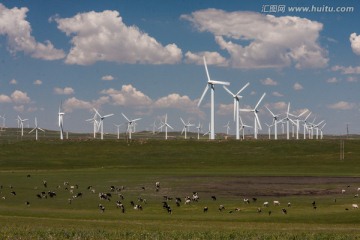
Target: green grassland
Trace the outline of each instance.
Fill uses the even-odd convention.
[[[140,138],[132,141],[111,139],[103,141],[84,139],[61,141],[53,139],[45,139],[38,141],[22,140],[0,141],[0,239],[7,239],[356,239],[360,238],[360,210],[351,208],[353,203],[360,204],[359,198],[355,196],[360,185],[360,139],[345,140],[345,160],[339,161],[339,139],[296,141],[271,141],[265,140],[251,141],[217,140],[213,141],[201,140],[164,140]],[[201,199],[184,205],[184,196],[191,196],[196,191]],[[56,197],[38,198],[37,193],[55,191]],[[98,199],[98,192],[111,193],[111,201]],[[136,210],[131,206],[130,201],[143,206],[143,210]],[[164,200],[171,206],[172,215],[163,208]],[[115,206],[118,199],[125,207],[125,213]],[[178,208],[175,203],[176,196],[183,200]],[[281,201],[281,206],[273,206],[273,200]],[[155,184],[158,180],[162,186],[156,191]],[[100,211],[98,204],[105,206],[105,212]],[[219,212],[219,205],[223,205],[226,209]],[[270,202],[269,207],[262,206],[265,201]],[[244,198],[250,199],[250,204],[244,203]],[[111,191],[111,185],[120,190]],[[287,215],[282,212],[282,208],[287,209]],[[73,197],[80,192],[82,197]],[[316,210],[311,204],[315,200]],[[204,213],[204,207],[208,207],[208,212]],[[167,201],[163,196],[172,197]],[[139,198],[147,200],[140,203]],[[47,187],[42,183],[46,179]],[[217,196],[215,201],[210,196]]]

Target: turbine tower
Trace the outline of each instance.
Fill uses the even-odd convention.
[[[21,136],[23,136],[23,134],[24,122],[28,120],[29,119],[21,119],[19,115],[18,114],[18,119],[17,117],[19,127],[21,128]]]
[[[115,114],[110,114],[102,116],[99,113],[95,108],[93,108],[96,114],[99,116],[100,120],[99,125],[98,123],[98,128],[100,128],[101,134],[101,140],[103,140],[103,122],[105,118],[109,117],[114,115]]]
[[[247,112],[253,112],[254,114],[254,138],[257,139],[258,129],[262,130],[261,124],[257,113],[259,112],[258,107],[261,102],[265,96],[267,94],[265,93],[264,93],[258,102],[253,109],[240,109],[240,111]]]
[[[168,138],[168,129],[167,129],[168,127],[172,129],[174,128],[170,126],[167,122],[167,113],[165,116],[165,120],[161,126],[158,128],[162,128],[165,127],[165,140],[169,139]]]
[[[239,99],[243,97],[239,95],[250,83],[249,82],[235,94],[230,91],[226,86],[223,86],[224,89],[233,97],[234,101],[234,121],[236,121],[236,139],[238,140],[240,139],[240,135],[239,130],[240,132],[239,119]]]
[[[58,117],[58,123],[60,130],[60,138],[62,141],[64,136],[63,132],[64,134],[63,127],[63,117],[65,113],[61,111],[62,102],[59,106]]]
[[[44,130],[39,127],[38,126],[37,119],[35,116],[35,128],[32,129],[29,133],[29,134],[33,132],[35,130],[36,141],[37,139],[38,141],[38,130],[45,132],[45,130]]]
[[[209,74],[207,67],[205,56],[204,55],[203,61],[204,59],[204,64],[207,77],[207,84],[203,93],[198,103],[198,105],[199,107],[210,85],[211,91],[211,110],[210,129],[210,139],[215,139],[215,132],[214,128],[215,124],[215,119],[214,114],[215,116],[214,109],[214,97],[215,85],[230,85],[230,83],[228,82],[219,81],[211,80]]]
[[[131,120],[125,116],[126,115],[122,113],[123,117],[127,120],[128,124],[127,125],[127,131],[129,135],[129,139],[131,139],[132,128],[135,122],[139,120],[141,120],[141,118],[133,119]]]

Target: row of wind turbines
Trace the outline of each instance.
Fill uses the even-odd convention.
[[[211,79],[208,69],[205,57],[203,59],[207,79],[207,83],[205,88],[198,103],[199,108],[210,87],[210,116],[209,131],[203,135],[208,135],[211,140],[215,139],[215,112],[214,108],[215,104],[215,85],[221,85],[224,89],[233,99],[233,119],[236,126],[235,135],[237,140],[241,139],[240,134],[242,130],[242,138],[244,140],[245,128],[253,128],[254,134],[254,139],[258,139],[258,131],[263,129],[258,115],[260,105],[266,94],[264,92],[254,108],[240,109],[240,100],[243,96],[239,95],[251,84],[248,82],[234,94],[228,87],[231,83]],[[269,140],[271,137],[271,128],[274,128],[274,139],[278,139],[278,125],[282,124],[283,127],[286,122],[286,138],[290,140],[290,124],[292,124],[293,128],[296,127],[296,139],[299,139],[299,135],[300,123],[302,123],[304,128],[304,140],[308,132],[309,138],[313,138],[314,134],[314,130],[316,130],[316,138],[318,138],[320,133],[322,139],[322,130],[326,124],[322,121],[318,123],[315,123],[315,119],[310,123],[306,122],[312,112],[310,112],[304,120],[299,118],[309,111],[307,109],[298,115],[291,114],[290,111],[290,102],[284,117],[280,118],[280,114],[274,114],[269,108],[265,106],[272,116],[272,124],[265,124],[268,126]],[[94,116],[86,121],[93,123],[94,138],[96,138],[96,133],[100,132],[101,139],[104,139],[104,121],[105,119],[114,115],[113,113],[105,115],[101,115],[94,107],[93,109],[95,113]],[[129,119],[123,112],[122,115],[127,122],[127,128],[126,132],[129,139],[131,139],[131,135],[135,130],[136,122],[142,119],[141,118]],[[60,130],[60,140],[64,139],[64,122],[63,118],[65,113],[61,109],[61,105],[60,103],[58,114],[58,123]],[[254,113],[254,126],[245,125],[240,116],[240,112]],[[189,128],[195,126],[188,121],[187,124],[181,117],[180,119],[183,125],[182,133],[186,139]],[[161,121],[161,129],[165,127],[165,139],[168,139],[168,128],[173,129],[168,122],[167,115],[166,113],[164,121]],[[35,117],[35,127],[28,133],[35,132],[36,134],[36,141],[38,138],[38,130],[45,131],[37,125],[37,120]],[[21,136],[23,136],[23,123],[28,119],[21,119],[18,115],[18,127],[21,128]],[[119,138],[121,124],[114,124],[117,128],[117,137]],[[201,127],[200,122],[197,127],[198,131],[198,138],[199,138]],[[229,128],[229,123],[225,126],[228,135]]]

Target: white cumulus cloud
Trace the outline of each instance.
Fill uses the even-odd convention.
[[[114,105],[127,106],[136,106],[141,107],[150,106],[152,103],[152,99],[140,91],[138,90],[130,84],[127,85],[123,85],[121,89],[117,90],[112,88],[104,90],[101,91],[102,94],[106,94],[107,95],[111,98],[112,102]]]
[[[355,66],[357,67],[350,66],[348,67],[336,65],[337,66],[333,66],[332,69],[334,71],[339,71],[343,74],[360,74],[360,66]]]
[[[263,85],[276,86],[278,83],[274,80],[270,78],[268,78],[260,80]]]
[[[72,48],[66,58],[65,62],[69,64],[89,65],[99,61],[105,61],[121,63],[165,64],[173,64],[181,61],[182,55],[182,51],[174,44],[169,44],[165,46],[161,45],[156,39],[143,32],[137,26],[128,26],[123,22],[119,12],[107,10],[102,12],[92,12],[80,13],[70,18],[55,18],[59,29],[71,37]]]
[[[106,75],[101,78],[103,81],[110,81],[114,80],[114,77],[110,75]]]
[[[42,83],[42,81],[38,79],[39,80],[36,80],[32,83],[35,85],[41,85]]]
[[[63,51],[55,48],[49,40],[45,41],[45,43],[38,43],[35,39],[31,34],[32,29],[30,23],[26,19],[26,15],[29,9],[25,7],[19,8],[15,7],[11,9],[6,8],[3,4],[0,3],[0,35],[4,35],[7,37],[8,47],[9,51],[13,54],[20,51],[30,55],[34,58],[42,59],[47,60],[52,60],[61,59],[65,57],[65,55]]]
[[[360,35],[355,34],[357,33],[353,33],[351,34],[349,39],[351,43],[351,47],[354,53],[358,55],[360,55]]]
[[[328,108],[332,109],[341,110],[350,110],[355,108],[356,104],[344,101],[339,101],[339,102],[332,104],[328,105]]]
[[[300,83],[296,83],[293,85],[293,89],[297,91],[298,91],[303,89],[303,87]]]
[[[203,32],[209,32],[213,34],[216,42],[219,46],[221,50],[227,51],[230,56],[228,64],[235,68],[280,68],[289,66],[293,63],[296,68],[321,68],[327,66],[328,60],[327,51],[318,44],[319,34],[323,27],[321,23],[304,18],[288,16],[277,17],[270,15],[265,15],[253,12],[228,12],[216,9],[207,9],[194,12],[188,15],[182,15],[181,19],[187,20],[191,22],[198,31]]]
[[[29,103],[31,101],[30,97],[28,97],[26,92],[23,92],[19,90],[15,90],[11,95],[11,98],[14,103],[24,104],[25,103]]]
[[[75,92],[73,88],[69,87],[62,88],[56,87],[54,89],[54,93],[60,95],[67,95],[74,94]]]

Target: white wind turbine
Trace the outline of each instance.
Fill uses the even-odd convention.
[[[251,128],[253,128],[251,126],[244,124],[240,116],[239,117],[241,126],[240,124],[240,126],[241,132],[242,130],[242,138],[244,141],[245,129],[246,127]]]
[[[124,124],[117,124],[119,125],[115,124],[114,125],[117,129],[117,139],[119,139],[120,135],[120,127]]]
[[[185,123],[181,117],[180,119],[184,126],[182,130],[181,134],[185,133],[184,138],[187,139],[187,133],[189,129],[189,127],[194,126],[194,124],[191,124],[188,120],[188,123]]]
[[[3,128],[1,129],[5,128],[5,120],[6,122],[5,113],[2,117],[1,115],[0,118],[4,119],[3,120],[1,128]]]
[[[287,110],[286,115],[287,116],[280,121],[286,121],[287,135],[287,139],[288,141],[290,137],[289,134],[289,122],[293,122],[291,123],[296,124],[292,119],[290,119],[289,115],[290,107],[290,103],[289,101]]]
[[[228,123],[222,127],[226,128],[226,135],[228,135],[230,128],[229,124],[230,124],[229,120]]]
[[[38,130],[45,132],[45,130],[44,130],[39,127],[38,128],[37,118],[35,118],[35,128],[32,129],[29,133],[29,134],[33,132],[35,130],[36,141],[37,139],[38,141]]]
[[[319,128],[320,132],[320,139],[323,139],[323,133],[322,129],[325,127],[326,123],[327,122],[325,122],[322,127]]]
[[[18,119],[17,117],[19,127],[21,128],[21,136],[23,136],[23,134],[24,122],[28,120],[29,119],[21,119],[19,115],[18,114]]]
[[[211,109],[210,128],[210,139],[215,139],[215,132],[214,128],[215,124],[215,119],[214,114],[215,116],[214,109],[214,105],[215,105],[214,101],[214,97],[215,85],[230,85],[230,83],[228,82],[219,81],[211,80],[209,74],[207,67],[206,61],[205,56],[203,59],[207,77],[207,84],[203,93],[198,103],[198,105],[199,107],[210,85],[211,91]]]
[[[265,106],[272,116],[273,117],[273,121],[272,125],[274,125],[274,139],[276,140],[278,139],[278,135],[277,130],[278,120],[279,114],[277,114],[275,115],[269,108]]]
[[[250,83],[248,81],[248,83],[235,94],[234,94],[225,86],[222,87],[233,97],[234,101],[234,121],[236,121],[236,138],[237,140],[240,139],[239,128],[240,130],[239,121],[239,99],[243,97],[239,95]]]
[[[316,130],[316,139],[319,139],[319,129],[320,127],[319,126],[325,121],[323,120],[321,121],[317,124],[316,124],[313,126]]]
[[[135,122],[139,120],[141,120],[141,118],[133,119],[130,120],[130,119],[125,116],[126,115],[122,113],[123,117],[127,120],[128,124],[127,125],[127,131],[129,135],[129,139],[131,139],[132,129],[134,125]]]
[[[168,127],[172,129],[174,128],[170,126],[167,122],[167,113],[165,116],[165,120],[161,126],[160,125],[159,129],[165,127],[165,140],[169,139],[168,138],[168,129],[167,129]]]
[[[64,131],[63,128],[63,117],[65,113],[61,111],[61,106],[62,104],[59,105],[58,118],[58,123],[60,130],[60,139],[63,140]]]
[[[299,139],[299,132],[300,126],[300,122],[299,118],[303,115],[309,111],[307,109],[298,115],[289,114],[294,117],[295,117],[296,121],[295,123],[296,129],[296,139]]]
[[[258,102],[255,106],[254,109],[240,109],[240,111],[247,112],[253,112],[254,114],[254,138],[257,139],[258,129],[262,129],[260,121],[257,113],[259,112],[258,107],[261,102],[265,96],[267,94],[265,93],[264,93]]]
[[[265,123],[265,124],[268,128],[268,138],[271,139],[271,127],[274,125],[270,124]]]
[[[303,136],[305,140],[306,138],[306,130],[308,130],[307,121],[308,117],[312,114],[311,113],[310,111],[309,113],[305,118],[305,119],[301,121],[304,123],[303,126],[303,132],[304,136]]]
[[[85,120],[93,123],[93,136],[95,140],[96,137],[96,132],[97,132],[99,127],[99,123],[97,119],[97,114],[95,113],[94,117],[90,119]]]
[[[211,129],[210,123],[209,122],[209,127],[207,132],[203,134],[203,136],[208,135],[209,135],[209,139],[210,139],[210,135]]]
[[[99,113],[95,108],[93,108],[96,114],[99,116],[100,120],[98,126],[99,129],[100,127],[101,135],[101,140],[103,140],[103,122],[105,118],[115,115],[113,114],[108,114],[103,116],[102,117]]]
[[[201,123],[199,122],[198,126],[196,127],[197,129],[197,134],[198,134],[197,138],[199,141],[200,137],[200,134],[202,127]]]

